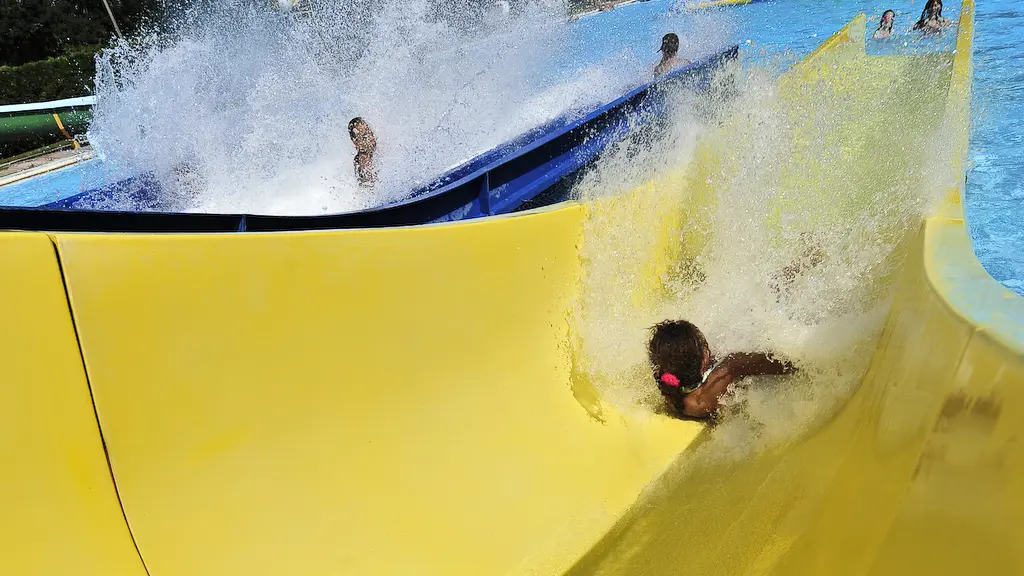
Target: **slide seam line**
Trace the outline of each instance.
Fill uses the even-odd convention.
[[[47,236],[53,246],[67,306],[87,385],[97,427],[107,465],[109,476],[129,535],[146,575],[150,576],[150,572],[136,540],[122,500],[114,473],[111,459],[99,416],[94,392],[86,362],[73,307],[71,303],[71,298],[61,256],[56,238],[48,234]]]

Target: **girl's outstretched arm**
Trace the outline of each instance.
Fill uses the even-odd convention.
[[[718,409],[720,397],[726,392],[731,384],[745,377],[761,375],[780,375],[792,373],[795,369],[789,361],[782,361],[763,353],[737,353],[726,356],[711,372],[704,383],[683,398],[683,414],[693,418],[707,418]]]

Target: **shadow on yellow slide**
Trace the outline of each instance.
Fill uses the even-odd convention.
[[[928,219],[913,242],[890,317],[869,370],[854,397],[832,420],[790,447],[706,470],[674,466],[702,431],[696,423],[617,412],[577,371],[568,322],[578,298],[584,221],[595,209],[580,204],[451,225],[313,233],[174,235],[5,233],[0,236],[2,331],[0,335],[0,451],[7,466],[0,480],[0,574],[204,574],[795,574],[1020,573],[1024,567],[1024,388],[1024,303],[992,280],[974,259],[956,191],[941,215]],[[947,89],[946,121],[966,127],[973,3],[967,0]],[[863,34],[840,33],[783,82],[810,83],[843,71],[828,55],[863,59]],[[666,232],[640,258],[652,278],[672,262],[665,254]],[[959,129],[950,173],[962,180],[967,131]]]

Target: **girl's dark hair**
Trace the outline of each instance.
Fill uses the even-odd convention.
[[[918,22],[922,23],[926,21],[930,15],[929,12],[932,7],[937,4],[937,10],[936,15],[940,17],[943,9],[943,5],[941,0],[928,0],[926,3],[921,16]]]
[[[654,326],[648,346],[649,357],[654,371],[654,377],[661,392],[677,411],[682,412],[682,399],[687,390],[699,385],[701,381],[704,356],[707,345],[705,338],[699,329],[693,324],[684,320],[668,320]],[[680,386],[670,386],[660,379],[667,373],[679,378]]]
[[[895,24],[895,18],[896,14],[894,10],[889,9],[884,12],[880,21],[878,30],[882,30],[885,25],[885,21],[884,20],[885,16],[891,13],[893,16],[893,22],[889,26],[890,32]]]
[[[665,54],[669,56],[674,56],[678,53],[679,45],[679,37],[674,33],[668,33],[663,36],[661,50]]]
[[[361,117],[355,117],[350,120],[348,124],[348,128],[350,135],[351,135],[356,127],[360,125],[366,125],[365,120]]]

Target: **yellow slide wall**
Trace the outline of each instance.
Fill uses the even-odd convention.
[[[1024,303],[987,276],[973,255],[957,203],[951,202],[914,238],[892,312],[864,383],[836,417],[791,446],[739,462],[680,468],[702,427],[657,416],[626,416],[605,405],[574,367],[567,320],[576,301],[583,225],[590,207],[574,205],[458,224],[381,230],[235,235],[3,234],[0,264],[17,282],[0,283],[6,325],[0,345],[5,438],[1,453],[13,472],[0,480],[5,515],[0,574],[143,573],[139,553],[150,576],[220,574],[794,574],[1021,573],[1024,566],[1024,452],[1019,444],[1024,420]],[[949,121],[965,123],[973,4],[967,1],[949,90]],[[849,33],[824,50],[858,48]],[[962,175],[964,139],[951,171]],[[103,456],[105,440],[117,491]],[[659,252],[639,259],[665,263]]]
[[[4,465],[0,480],[0,575],[106,574],[145,575],[122,515],[105,458],[53,244],[44,233],[0,233],[0,373],[0,456]]]
[[[597,421],[574,399],[565,320],[574,297],[583,206],[457,225],[341,232],[234,235],[152,235],[60,234],[56,236],[99,413],[122,501],[143,558],[152,575],[248,574],[550,574],[562,572],[600,538],[698,431],[698,426],[657,416],[634,422],[605,409]]]

